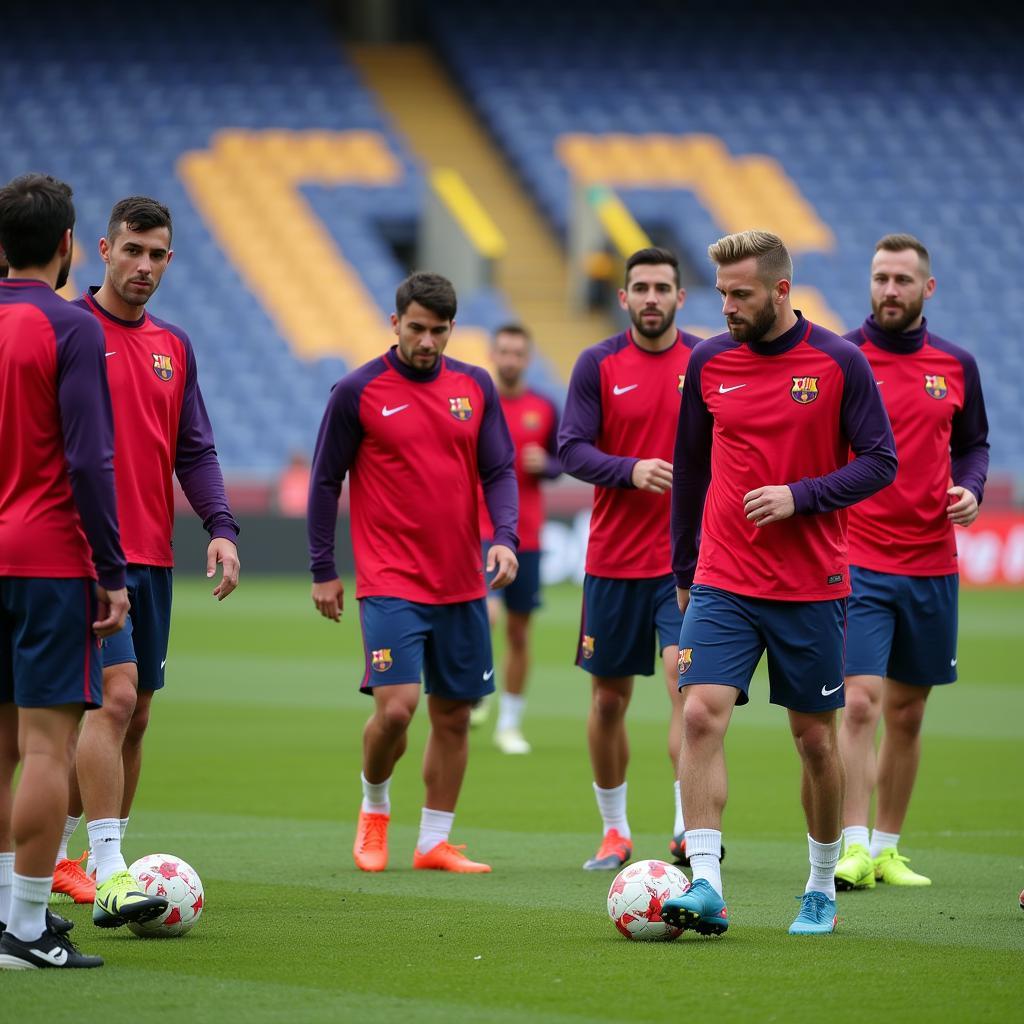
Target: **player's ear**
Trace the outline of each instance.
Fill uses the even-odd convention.
[[[686,297],[686,292],[685,288],[679,287],[677,294],[677,309],[681,309],[685,303]]]
[[[71,227],[64,231],[58,244],[58,254],[61,258],[66,257],[73,247],[73,233]]]
[[[165,265],[169,265],[169,264],[173,258],[174,254],[174,249],[169,249],[168,251]]]
[[[395,312],[390,315],[391,326],[392,325],[393,332],[397,337],[399,334],[399,317]]]
[[[98,249],[100,256],[104,263],[109,262],[111,246],[106,236],[101,236],[98,245]]]
[[[930,299],[936,290],[937,284],[935,277],[929,277],[925,284],[923,297],[926,299]]]
[[[776,284],[775,289],[777,301],[781,302],[790,297],[791,291],[791,282],[785,279],[781,279]]]
[[[620,288],[618,291],[618,301],[621,309],[628,310],[627,299],[627,293],[625,289]]]

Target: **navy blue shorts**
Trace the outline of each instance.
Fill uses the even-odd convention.
[[[958,574],[916,577],[878,572],[851,565],[850,573],[852,593],[850,597],[846,673],[847,677],[863,675],[885,677],[910,685],[928,686],[949,684],[957,680]]]
[[[541,606],[540,551],[521,551],[517,554],[519,566],[516,578],[511,584],[497,591],[489,591],[489,598],[503,600],[507,610],[528,615]],[[486,567],[487,552],[494,542],[484,541],[482,549],[483,561]],[[488,585],[495,573],[486,574]]]
[[[2,577],[0,581],[0,703],[14,703],[20,707],[51,707],[69,704],[83,704],[88,709],[102,705],[102,664],[98,640],[91,628],[99,613],[94,581],[82,578],[65,579]]]
[[[366,663],[360,690],[369,694],[376,686],[424,682],[426,693],[453,700],[475,701],[494,691],[494,672],[489,625],[485,598],[451,604],[425,604],[392,597],[367,597],[360,600],[360,616]]]
[[[596,676],[609,678],[639,675],[652,676],[655,670],[655,654],[677,643],[682,616],[678,609],[674,576],[639,579],[614,579],[587,575],[584,579],[582,616],[576,664]]]
[[[172,569],[132,564],[127,567],[127,587],[131,608],[124,629],[103,642],[103,667],[132,662],[137,663],[139,690],[157,691],[164,686],[165,676],[164,667],[167,659],[172,601]]]
[[[679,637],[680,687],[696,684],[724,684],[740,690],[737,705],[747,704],[749,684],[762,654],[767,651],[771,702],[797,712],[812,713],[844,707],[844,651],[847,599],[795,602],[746,597],[703,585],[694,585],[690,591],[690,600]]]

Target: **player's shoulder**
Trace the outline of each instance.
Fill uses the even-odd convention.
[[[152,328],[159,332],[171,335],[181,342],[187,351],[191,351],[193,347],[188,333],[180,326],[164,319],[158,317],[147,311],[146,315]]]
[[[525,395],[531,402],[548,410],[558,416],[558,405],[552,397],[537,389],[531,387],[526,390]]]
[[[853,363],[863,361],[865,357],[856,342],[808,320],[809,329],[805,340],[805,344],[828,356],[843,368],[847,367]]]
[[[973,354],[965,348],[960,345],[933,333],[929,330],[927,334],[927,346],[955,359],[965,368],[977,370],[977,363]]]
[[[32,289],[31,302],[48,321],[58,339],[79,339],[91,344],[102,344],[103,334],[102,329],[96,318],[86,308],[82,308],[77,301],[68,301],[49,288]]]
[[[332,387],[332,393],[336,395],[358,395],[374,380],[390,371],[394,372],[391,367],[385,355],[380,355],[345,374]]]
[[[684,347],[693,350],[699,344],[706,340],[701,337],[686,331],[679,330],[679,340]]]
[[[631,345],[631,340],[628,331],[624,331],[584,348],[580,353],[577,359],[577,365],[586,364],[598,366],[606,360],[628,350]]]
[[[698,343],[693,348],[687,370],[688,375],[701,370],[709,361],[722,354],[738,350],[743,347],[727,332],[704,339],[699,339]]]

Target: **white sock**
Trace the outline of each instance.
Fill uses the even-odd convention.
[[[867,850],[869,846],[869,830],[867,826],[856,825],[843,828],[843,837],[845,845],[845,849],[847,852],[854,843],[862,846]]]
[[[715,890],[719,896],[723,896],[723,889],[721,873],[721,858],[722,834],[720,830],[706,829],[693,829],[685,831],[686,851],[690,862],[693,882],[703,877]]]
[[[360,777],[363,795],[361,807],[361,812],[379,814],[390,814],[389,791],[391,776],[380,783],[370,783],[361,771]]]
[[[815,891],[822,892],[832,900],[836,899],[835,880],[835,870],[839,857],[842,844],[842,838],[830,843],[819,843],[808,834],[809,861],[811,866],[809,878],[804,892]]]
[[[609,789],[602,789],[594,782],[593,787],[602,819],[604,834],[614,828],[624,838],[632,838],[627,818],[627,786],[626,782],[617,787]]]
[[[119,819],[119,828],[120,838],[123,844],[124,837],[128,826],[129,820],[128,816],[123,818]]]
[[[127,865],[121,852],[120,829],[120,820],[116,818],[89,821],[87,826],[93,857],[95,861],[97,885],[102,885],[115,873],[127,870]]]
[[[874,829],[871,834],[870,847],[870,854],[873,858],[878,856],[883,850],[891,847],[897,849],[900,836],[899,832],[895,834],[878,831],[878,829]]]
[[[11,891],[10,912],[7,924],[7,931],[20,940],[27,942],[38,939],[46,930],[46,920],[45,916],[51,889],[52,874],[41,878],[25,876],[14,873]]]
[[[425,854],[443,842],[447,842],[455,817],[454,812],[447,812],[434,810],[424,807],[421,812],[421,820],[418,840],[416,848],[419,853]]]
[[[521,694],[511,694],[503,691],[499,699],[499,715],[495,730],[499,732],[509,729],[520,730],[525,704],[525,697]]]
[[[685,833],[685,825],[684,816],[681,798],[681,783],[677,780],[674,784],[675,814],[673,836],[677,836]]]
[[[58,849],[56,864],[68,857],[68,845],[71,837],[81,821],[81,816],[75,816],[67,815],[60,845]]]
[[[0,852],[0,923],[6,924],[10,916],[11,892],[13,877],[14,859],[15,855],[12,851]]]

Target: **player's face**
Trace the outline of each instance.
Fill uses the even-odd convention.
[[[729,332],[734,340],[744,343],[761,341],[777,323],[779,303],[789,294],[788,282],[780,282],[774,287],[770,287],[759,277],[756,258],[752,257],[741,262],[718,267],[716,286],[723,299],[722,309]]]
[[[400,360],[418,371],[426,373],[434,369],[448,342],[454,325],[454,320],[443,319],[423,305],[413,301],[402,315],[392,314],[391,319],[394,332],[398,340],[398,353]]]
[[[920,325],[925,300],[931,297],[935,288],[935,279],[926,275],[922,269],[919,255],[913,248],[896,252],[878,249],[872,261],[871,276],[871,299],[873,315],[877,323],[885,330],[898,333],[909,329],[913,330]]]
[[[503,386],[512,390],[518,386],[530,360],[530,344],[526,337],[517,333],[503,332],[496,336],[492,345],[491,355],[497,377]]]
[[[626,288],[619,291],[620,307],[627,311],[634,329],[642,336],[649,339],[656,339],[675,328],[675,314],[685,301],[685,291],[677,286],[674,268],[666,264],[641,265],[633,267],[629,273]]]
[[[170,231],[165,227],[157,227],[144,231],[131,231],[123,221],[112,242],[104,237],[100,242],[100,255],[106,265],[106,277],[116,294],[129,306],[144,306],[156,290],[173,255],[170,245]]]

